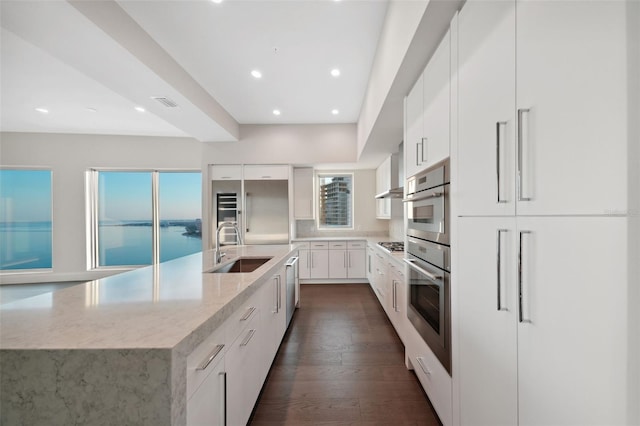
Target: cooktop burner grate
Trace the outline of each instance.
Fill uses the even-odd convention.
[[[404,243],[402,242],[379,242],[378,245],[391,252],[403,252],[404,250]]]

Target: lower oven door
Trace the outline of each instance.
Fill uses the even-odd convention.
[[[450,335],[450,274],[416,258],[403,259],[409,266],[408,280],[409,286],[407,317],[449,373],[451,372]]]

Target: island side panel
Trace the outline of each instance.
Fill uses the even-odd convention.
[[[171,424],[171,350],[0,350],[0,423],[8,425],[26,424],[34,426],[60,424],[122,425],[128,424],[162,426]]]

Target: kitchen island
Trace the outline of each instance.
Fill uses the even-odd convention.
[[[0,424],[74,424],[109,425],[119,424],[186,425],[187,385],[187,357],[268,282],[296,249],[294,245],[234,246],[225,250],[229,260],[239,257],[272,257],[266,264],[249,273],[206,273],[214,267],[214,253],[209,251],[130,271],[102,279],[3,305],[0,311]]]

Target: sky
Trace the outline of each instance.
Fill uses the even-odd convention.
[[[51,221],[52,211],[51,197],[52,179],[52,174],[50,170],[18,170],[2,169],[0,173],[0,221],[4,222],[21,221],[25,222],[42,221]]]
[[[100,220],[151,220],[152,212],[152,191],[151,187],[152,177],[152,172],[99,172],[99,196]],[[159,182],[160,219],[195,219],[201,217],[201,172],[160,172]]]

